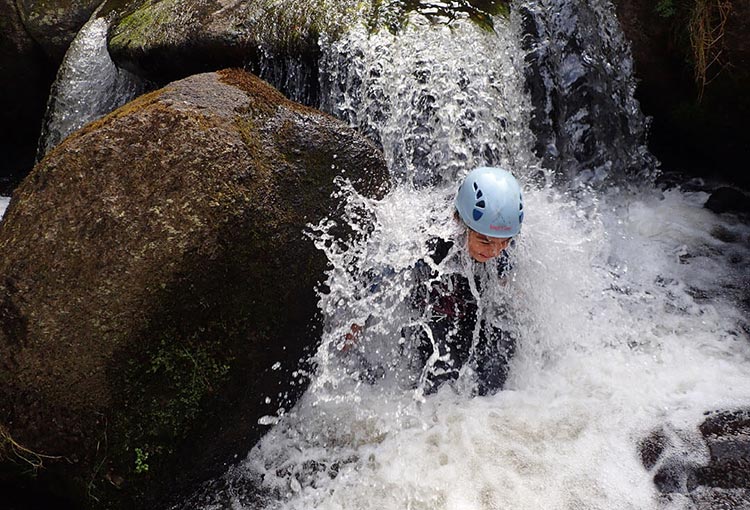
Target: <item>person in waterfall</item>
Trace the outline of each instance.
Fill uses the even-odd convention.
[[[481,395],[492,394],[502,388],[507,376],[509,362],[515,351],[516,340],[511,333],[496,328],[480,318],[477,342],[474,335],[478,312],[477,297],[483,293],[479,279],[475,277],[473,286],[461,268],[461,257],[469,256],[470,264],[478,265],[493,278],[500,279],[503,283],[511,268],[510,257],[514,239],[520,232],[523,219],[523,200],[520,185],[513,175],[506,170],[494,167],[480,167],[471,171],[459,186],[455,200],[454,219],[461,225],[459,237],[453,241],[436,238],[429,240],[430,261],[420,260],[415,266],[416,282],[410,300],[413,306],[424,317],[428,317],[428,332],[423,328],[401,331],[407,340],[416,341],[422,368],[420,383],[425,394],[434,393],[442,384],[456,379],[465,363],[469,363],[476,376],[475,394]],[[364,328],[354,324],[343,342],[344,352],[357,344]]]

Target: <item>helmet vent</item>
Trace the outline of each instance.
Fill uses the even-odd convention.
[[[474,221],[478,221],[484,214],[483,210],[486,206],[484,199],[482,199],[483,195],[482,191],[478,187],[476,181],[473,185],[476,192],[475,194],[476,200],[474,208],[472,214]]]

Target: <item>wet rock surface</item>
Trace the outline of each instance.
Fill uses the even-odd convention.
[[[595,184],[619,176],[647,176],[656,163],[646,149],[646,121],[633,97],[634,84],[630,72],[632,65],[627,41],[623,36],[610,3],[599,1],[574,1],[561,4],[544,0],[536,0],[522,3],[519,11],[523,24],[523,44],[528,53],[526,57],[526,81],[533,107],[531,126],[537,137],[535,151],[547,168],[553,169],[565,180],[577,179]]]
[[[39,45],[50,59],[57,64],[61,62],[66,50],[78,31],[86,22],[97,7],[102,2],[98,0],[47,0],[43,1],[31,0],[17,0],[18,9],[27,31]]]
[[[354,11],[357,3],[338,0],[331,2],[312,2],[293,1],[280,3],[267,0],[253,2],[209,0],[184,2],[175,0],[133,2],[122,9],[120,0],[109,0],[103,10],[112,12],[113,20],[109,35],[109,49],[115,63],[159,84],[195,73],[227,66],[246,66],[266,77],[288,95],[295,93],[294,98],[308,104],[314,104],[317,93],[317,77],[318,39],[321,34],[333,35],[341,29],[344,17]]]
[[[716,213],[723,213],[727,212],[738,213],[750,213],[750,196],[737,189],[724,186],[713,191],[705,205],[706,208]]]
[[[334,178],[343,172],[363,194],[380,196],[388,179],[383,158],[371,143],[331,117],[292,102],[256,77],[240,71],[224,71],[188,78],[140,98],[75,133],[48,154],[18,188],[0,226],[0,410],[0,484],[25,479],[30,464],[43,464],[39,479],[69,499],[110,508],[151,508],[225,469],[225,464],[249,449],[264,431],[257,419],[290,406],[306,384],[299,361],[318,339],[316,286],[323,277],[327,261],[302,231],[336,209]]]
[[[28,173],[33,165],[37,140],[45,108],[49,88],[54,78],[55,69],[38,45],[26,31],[18,11],[16,3],[11,0],[0,0],[0,195],[8,195],[22,177]]]
[[[746,187],[750,186],[750,174],[746,171],[750,148],[746,125],[750,109],[750,101],[746,92],[750,86],[750,46],[747,35],[750,31],[750,3],[745,0],[731,0],[727,2],[655,2],[648,0],[614,0],[619,20],[627,37],[631,42],[638,86],[636,95],[645,114],[651,116],[649,147],[666,168],[688,172],[694,175],[714,176]],[[717,39],[708,48],[707,85],[696,82],[695,69],[701,67],[691,46],[690,24],[692,13],[689,9],[699,5],[707,7],[707,25],[714,28]],[[721,20],[716,11],[718,5],[729,7],[724,24],[719,28]],[[672,5],[672,11],[659,10],[659,5]]]
[[[662,498],[666,502],[678,499],[689,503],[689,508],[702,509],[718,509],[737,510],[750,508],[750,409],[709,412],[707,418],[699,427],[700,436],[683,432],[666,429],[657,430],[640,442],[639,450],[644,467],[653,474],[653,481]]]
[[[97,0],[62,0],[56,1],[0,0],[0,195],[9,195],[18,184],[33,168],[38,141],[52,83],[65,53],[75,36],[101,2]],[[127,0],[118,0],[121,5],[127,4]]]
[[[729,489],[750,489],[750,410],[739,410],[741,411],[722,412],[711,414],[700,427],[701,433],[705,439],[708,447],[710,458],[709,464],[696,469],[696,483],[699,485]]]

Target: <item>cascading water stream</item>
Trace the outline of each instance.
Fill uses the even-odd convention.
[[[626,157],[588,176],[605,185],[598,191],[577,191],[575,199],[550,186],[554,179],[533,153],[532,104],[524,89],[524,51],[521,47],[522,20],[497,18],[492,32],[464,20],[440,27],[416,14],[399,34],[353,27],[340,41],[324,41],[320,75],[323,107],[361,129],[382,144],[396,185],[386,198],[377,202],[357,195],[342,177],[340,184],[341,216],[310,227],[308,235],[328,257],[332,268],[320,304],[326,323],[311,387],[293,409],[261,420],[276,426],[220,482],[224,486],[199,503],[202,508],[341,509],[610,509],[690,508],[688,495],[660,502],[651,478],[639,459],[637,442],[656,427],[665,427],[689,443],[706,410],[750,404],[750,352],[746,300],[750,229],[737,220],[719,218],[701,207],[706,194],[656,190],[649,182],[638,184],[607,175],[618,165],[644,164],[633,173],[647,176],[654,170],[638,136],[595,139],[603,106],[595,113],[572,110],[562,124],[585,129],[598,161]],[[493,396],[471,398],[471,374],[463,373],[456,384],[426,397],[421,392],[413,348],[402,336],[404,326],[418,326],[426,320],[408,304],[415,262],[426,257],[429,238],[458,236],[451,212],[456,179],[479,164],[501,165],[514,171],[526,184],[524,229],[513,252],[514,268],[507,284],[489,280],[475,265],[465,264],[466,276],[478,276],[486,285],[480,304],[481,311],[520,339],[505,389]],[[354,352],[341,353],[342,340],[353,323],[368,325]],[[614,96],[612,115],[641,115],[619,109],[633,98]],[[697,440],[687,462],[704,463],[707,456]],[[581,140],[573,136],[566,142],[573,150]],[[348,226],[348,235],[338,235],[340,225]],[[538,1],[524,6],[532,13]],[[548,40],[550,52],[560,45]]]
[[[38,161],[72,132],[118,108],[142,93],[148,88],[147,84],[140,78],[126,70],[118,68],[111,59],[107,47],[108,20],[99,16],[97,11],[80,31],[69,47],[51,90],[37,154]]]
[[[322,108],[347,121],[381,143],[394,179],[400,182],[407,181],[419,187],[446,182],[455,183],[457,174],[481,163],[492,163],[511,168],[533,169],[536,165],[531,151],[533,138],[528,126],[528,115],[531,107],[523,90],[523,55],[518,49],[514,31],[504,27],[504,20],[498,20],[498,31],[489,32],[467,21],[448,26],[432,24],[421,16],[413,15],[410,27],[396,35],[384,29],[372,34],[365,26],[356,27],[344,38],[324,46],[321,68]]]
[[[555,171],[559,182],[573,181],[599,185],[623,178],[648,177],[656,163],[646,148],[647,123],[634,96],[635,89],[629,45],[621,30],[610,0],[565,1],[531,0],[519,4],[518,10],[523,21],[527,66],[525,71],[534,113],[530,121],[536,137],[535,149],[542,159],[545,167]]]

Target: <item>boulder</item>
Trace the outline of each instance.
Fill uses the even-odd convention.
[[[116,64],[157,83],[225,66],[243,66],[248,64],[256,71],[260,71],[262,63],[266,67],[278,67],[278,73],[285,74],[287,66],[297,67],[308,87],[313,87],[317,80],[318,40],[321,34],[332,35],[342,28],[343,18],[358,8],[357,3],[344,0],[329,2],[314,2],[295,0],[281,3],[270,0],[248,2],[240,1],[209,0],[201,1],[164,0],[135,2],[123,9],[120,0],[109,0],[102,9],[104,13],[110,12],[113,18],[109,35],[109,50]],[[285,79],[279,75],[274,82],[281,84]],[[308,96],[315,95],[315,91],[308,91]]]
[[[31,0],[17,0],[18,9],[27,31],[40,46],[48,57],[55,63],[60,63],[69,45],[79,30],[85,23],[100,4],[102,0],[47,0],[43,1]]]
[[[94,502],[104,508],[152,508],[225,469],[226,463],[246,453],[265,430],[257,421],[292,405],[305,383],[299,362],[319,338],[316,291],[328,264],[303,231],[331,213],[337,207],[334,179],[343,173],[362,194],[381,196],[389,179],[382,155],[370,142],[329,116],[292,102],[254,76],[236,69],[190,77],[143,96],[73,134],[46,156],[18,188],[0,225],[0,446],[0,486],[34,467],[45,484],[70,500]]]

